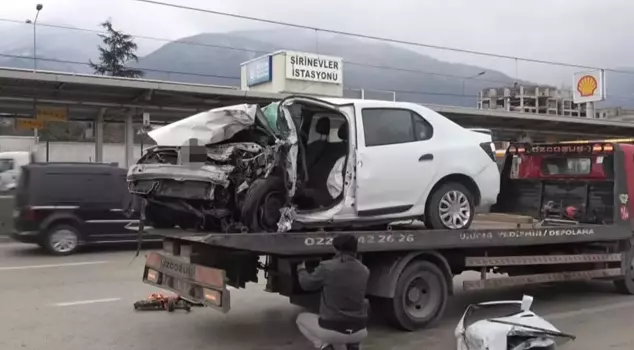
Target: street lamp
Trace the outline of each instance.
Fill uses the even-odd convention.
[[[462,81],[462,87],[461,91],[462,91],[461,95],[464,96],[465,92],[465,84],[466,80],[470,80],[482,76],[486,74],[486,71],[482,71],[477,74],[472,76],[463,78]]]
[[[39,15],[40,11],[44,8],[42,4],[37,4],[36,7],[36,15],[34,20],[32,21],[29,19],[25,20],[27,24],[33,24],[33,66],[35,72],[37,70],[37,66],[36,41],[36,25]]]
[[[36,72],[37,68],[36,37],[36,25],[40,12],[43,8],[43,4],[36,4],[36,15],[33,21],[27,19],[26,22],[28,24],[33,24],[33,71]],[[34,151],[37,152],[37,148],[39,140],[38,133],[38,129],[34,127]],[[37,118],[37,105],[36,98],[34,95],[33,106],[33,114],[34,118]]]

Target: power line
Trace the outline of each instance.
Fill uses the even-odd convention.
[[[151,72],[172,74],[176,74],[196,76],[205,77],[238,80],[242,79],[238,76],[230,76],[216,75],[201,73],[196,73],[173,71],[154,69],[150,68],[136,67],[128,67],[131,68],[138,69],[145,72]],[[37,57],[37,61],[60,63],[77,65],[90,66],[90,63],[86,62],[56,59],[41,57]],[[22,59],[31,61],[35,60],[33,56],[17,55],[10,54],[0,53],[0,57],[10,58],[17,59]]]
[[[163,42],[205,47],[240,51],[259,54],[267,54],[271,51],[256,50],[254,49],[240,48],[229,46],[200,43],[181,39],[177,40],[155,37],[145,36],[133,34],[127,34],[136,39],[141,39],[158,41]],[[433,72],[416,69],[412,69],[390,66],[372,64],[347,60],[343,60],[346,64],[359,66],[378,69],[399,71],[404,72],[444,77],[460,80],[472,80],[467,77],[444,73]],[[60,29],[72,30],[97,34],[106,34],[106,32],[97,30],[59,25],[42,23],[37,23],[38,26]],[[480,78],[476,81],[495,83],[509,84],[508,80],[500,80]],[[6,22],[18,24],[25,24],[24,22],[10,19],[0,18],[0,22]]]
[[[456,48],[447,46],[435,45],[411,41],[370,35],[317,27],[304,25],[237,14],[182,5],[152,0],[128,0],[130,1],[199,12],[234,18],[247,20],[276,25],[327,33],[373,40],[414,46],[476,55],[513,60],[519,60],[534,63],[554,65],[574,68],[593,69],[602,69],[606,71],[616,72],[630,74],[634,74],[634,72],[621,70],[603,68],[585,65],[565,63],[561,62],[512,56],[465,49]]]

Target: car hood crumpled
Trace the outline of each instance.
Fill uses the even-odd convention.
[[[243,104],[224,107],[202,112],[151,131],[148,134],[159,146],[181,146],[193,139],[200,144],[204,145],[217,143],[228,139],[237,133],[253,125],[255,122],[259,107],[253,104]]]

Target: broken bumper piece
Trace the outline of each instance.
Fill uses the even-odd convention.
[[[156,197],[190,199],[212,200],[215,187],[221,186],[226,188],[229,184],[229,175],[235,167],[231,165],[204,165],[194,168],[165,164],[138,164],[130,168],[128,173],[129,189],[131,193],[145,197],[149,196]]]

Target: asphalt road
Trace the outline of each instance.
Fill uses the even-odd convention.
[[[285,298],[263,292],[263,285],[253,285],[246,289],[232,291],[233,309],[227,316],[205,308],[196,308],[189,314],[182,312],[134,312],[132,303],[157,290],[141,283],[142,257],[132,261],[134,250],[98,249],[68,257],[50,257],[35,247],[0,240],[0,341],[0,349],[93,350],[161,350],[165,349],[264,350],[311,349],[295,328],[294,319],[301,309],[289,304]],[[453,330],[465,306],[472,302],[505,299],[519,299],[524,291],[535,297],[535,310],[564,331],[578,336],[578,340],[565,347],[578,350],[603,349],[619,350],[634,349],[634,297],[616,294],[610,283],[576,283],[565,285],[498,292],[459,294],[450,301],[446,317],[435,328],[409,333],[395,331],[381,324],[381,320],[373,320],[369,338],[364,344],[364,349],[440,350],[455,349]]]

